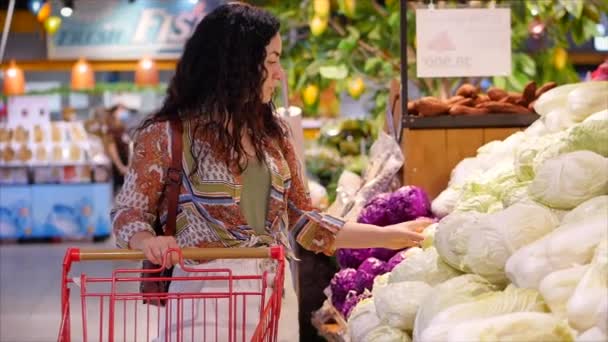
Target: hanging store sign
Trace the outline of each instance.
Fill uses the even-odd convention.
[[[511,74],[511,10],[506,8],[494,9],[416,9],[417,63],[417,77],[460,77],[505,76]]]
[[[205,15],[225,1],[221,0],[176,0],[172,1],[160,0],[139,0],[132,2],[121,0],[106,0],[102,1],[78,1],[71,17],[62,18],[62,25],[54,35],[48,37],[48,59],[74,59],[84,57],[90,60],[129,59],[138,59],[145,56],[155,59],[171,59],[179,57],[186,41],[190,37],[196,26]]]

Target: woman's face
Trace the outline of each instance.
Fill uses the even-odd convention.
[[[277,33],[266,47],[266,58],[264,62],[264,66],[266,71],[266,78],[263,83],[262,88],[262,99],[263,103],[267,103],[271,101],[275,89],[279,84],[280,81],[283,76],[283,70],[280,64],[280,59],[282,48],[281,36]]]

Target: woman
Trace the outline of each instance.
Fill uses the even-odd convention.
[[[100,138],[103,144],[105,152],[109,157],[111,161],[114,189],[116,193],[124,183],[124,176],[128,169],[130,149],[130,139],[123,121],[128,117],[128,109],[119,104],[107,109],[100,107],[95,109],[92,113],[91,118],[85,122],[85,129],[90,133]]]
[[[104,141],[108,155],[112,161],[112,168],[114,179],[114,187],[116,191],[124,184],[124,177],[128,169],[129,155],[129,143],[130,141],[124,122],[128,118],[129,114],[128,109],[119,104],[108,109],[107,121],[105,125],[106,129],[104,136]]]
[[[397,249],[415,245],[424,238],[418,233],[431,222],[423,220],[381,228],[371,225],[348,222],[313,211],[309,197],[299,174],[298,162],[285,125],[274,113],[272,95],[283,74],[279,59],[282,51],[278,20],[266,11],[245,4],[233,3],[218,7],[201,21],[186,45],[169,88],[162,108],[142,125],[137,138],[131,165],[113,211],[113,226],[119,247],[142,250],[151,262],[161,265],[164,252],[169,248],[265,246],[280,243],[290,251],[290,236],[306,249],[331,255],[336,248],[383,247]],[[165,217],[167,204],[162,195],[162,183],[171,159],[169,120],[178,117],[183,122],[183,176],[176,237],[155,236],[151,225],[158,215]],[[231,268],[233,272],[249,274],[262,271],[264,267],[260,261],[216,260],[202,266],[206,268]],[[209,284],[184,286],[172,281],[169,292],[199,292]],[[185,272],[176,266],[174,275],[185,276]],[[185,317],[186,325],[193,324],[196,317]],[[297,315],[283,317],[297,323]],[[247,327],[247,336],[251,336],[252,326]]]

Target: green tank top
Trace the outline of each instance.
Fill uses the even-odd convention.
[[[240,208],[247,223],[257,234],[265,234],[265,225],[270,188],[271,174],[266,164],[255,159],[249,161],[247,167],[243,172],[241,176],[243,186],[241,194]]]

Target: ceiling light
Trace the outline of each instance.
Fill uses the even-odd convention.
[[[70,17],[73,13],[74,8],[74,4],[73,0],[64,0],[64,4],[60,11],[61,15],[64,17]]]

